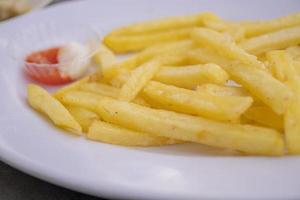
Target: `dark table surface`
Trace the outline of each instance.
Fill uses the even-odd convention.
[[[72,191],[53,185],[30,176],[19,171],[15,169],[0,161],[0,200],[105,200],[102,199],[86,195]],[[65,0],[57,0],[51,4],[58,3],[61,1],[67,1]]]

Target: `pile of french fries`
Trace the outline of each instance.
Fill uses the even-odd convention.
[[[265,21],[227,21],[211,13],[202,13],[189,16],[174,17],[139,23],[119,28],[106,35],[93,60],[99,67],[98,71],[51,94],[33,83],[28,86],[28,101],[33,108],[47,115],[57,126],[79,135],[84,135],[89,139],[107,143],[128,146],[157,146],[193,142],[215,147],[235,150],[247,155],[259,155],[280,156],[286,154],[300,154],[300,46],[300,13]],[[124,60],[120,60],[115,56],[120,53],[132,53]]]

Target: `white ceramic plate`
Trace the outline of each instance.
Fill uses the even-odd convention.
[[[134,199],[278,199],[300,199],[300,157],[290,157],[274,158],[247,156],[249,157],[233,156],[200,145],[190,144],[156,148],[127,148],[94,142],[68,135],[52,126],[49,122],[33,111],[26,104],[25,80],[18,64],[9,57],[9,50],[7,41],[13,39],[13,33],[31,24],[52,20],[56,21],[93,23],[104,31],[110,30],[114,27],[131,22],[171,15],[184,14],[206,11],[212,11],[228,19],[259,19],[275,17],[299,10],[300,6],[300,1],[270,0],[235,1],[231,0],[221,1],[201,0],[163,0],[159,1],[137,0],[94,0],[62,4],[27,15],[0,26],[0,71],[0,89],[1,93],[0,102],[0,156],[3,161],[29,174],[61,186],[102,197]]]

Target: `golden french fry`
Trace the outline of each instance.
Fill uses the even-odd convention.
[[[31,107],[44,114],[48,116],[52,121],[57,126],[70,131],[76,134],[80,134],[82,129],[81,128],[81,127],[78,123],[72,116],[69,112],[58,100],[53,97],[45,90],[37,85],[29,84],[27,90],[28,88],[28,101]]]
[[[222,68],[215,64],[208,64],[202,65],[194,65],[177,67],[167,66],[161,67],[161,68],[154,77],[153,79],[160,82],[173,85],[180,87],[191,89],[195,88],[196,86],[204,83],[208,83],[225,84],[229,77],[226,71],[225,72]]]
[[[118,73],[123,70],[131,70],[145,63],[146,62],[158,57],[162,57],[166,55],[174,55],[174,57],[182,58],[187,53],[184,53],[188,51],[194,47],[193,42],[190,40],[183,40],[181,41],[171,42],[163,44],[154,45],[142,51],[137,53],[130,57],[126,59],[120,63],[115,64],[108,69],[107,69],[103,75],[105,79],[110,79],[113,77],[117,76]],[[184,62],[184,58],[183,61],[179,61]]]
[[[196,28],[192,31],[191,36],[195,43],[199,45],[200,47],[203,46],[211,48],[219,54],[231,60],[239,61],[245,64],[247,64],[263,69],[265,68],[264,64],[258,60],[256,56],[249,54],[243,49],[241,48],[237,45],[230,39],[229,39],[223,34],[213,30],[205,28]]]
[[[231,60],[221,56],[214,51],[210,49],[206,48],[197,48],[199,49],[195,49],[188,52],[188,60],[190,64],[195,64],[204,63],[202,64],[210,63],[214,63],[222,67],[225,66],[230,65],[231,61]]]
[[[233,121],[238,119],[240,115],[248,109],[253,101],[251,97],[231,96],[221,96],[211,95],[207,93],[201,93],[196,91],[180,88],[174,86],[168,85],[153,81],[151,81],[145,87],[142,94],[158,103],[163,107],[167,109],[183,113],[201,116],[224,121]]]
[[[156,61],[149,61],[136,69],[132,71],[130,76],[126,81],[120,90],[119,99],[125,101],[130,101],[134,99],[137,95],[143,88],[152,78],[159,69],[160,65],[160,63]]]
[[[247,118],[247,119],[255,122],[258,124],[272,128],[282,131],[284,126],[283,123],[283,119],[282,115],[279,115],[275,113],[269,108],[265,106],[251,106],[243,115],[243,117]]]
[[[80,125],[81,126],[84,133],[87,133],[89,128],[93,121],[99,119],[99,117],[96,113],[84,108],[76,106],[68,106],[67,108],[70,113],[74,118]]]
[[[120,93],[120,89],[118,88],[113,87],[109,85],[101,83],[96,83],[96,82],[94,83],[89,83],[83,84],[78,88],[79,90],[89,92],[94,93],[105,96],[113,98],[118,98]],[[149,105],[142,97],[138,96],[133,100],[133,103],[136,103],[145,106],[149,107]]]
[[[245,31],[247,37],[251,37],[260,35],[265,34],[271,32],[278,31],[278,30],[287,28],[295,26],[300,25],[300,13],[296,13],[294,14],[293,14],[285,16],[278,18],[273,19],[264,21],[254,21],[246,23],[244,23],[240,24],[244,27]]]
[[[300,26],[296,26],[291,28],[279,30],[280,31],[273,32],[255,37],[246,40],[240,43],[239,46],[249,53],[257,55],[260,54],[264,53],[271,50],[283,49],[294,45],[300,44]]]
[[[239,64],[233,64],[225,67],[225,69],[234,81],[239,83],[252,94],[272,109],[276,114],[282,114],[286,111],[287,105],[292,96],[291,90],[283,83],[276,79],[270,74],[266,71],[261,69],[255,68],[251,66]]]
[[[61,88],[53,93],[52,96],[59,100],[61,100],[61,97],[66,93],[72,90],[76,90],[81,85],[90,81],[91,77],[90,76],[86,76],[88,77],[85,77],[66,86]]]
[[[204,12],[206,13],[201,13],[188,16],[181,16],[171,17],[149,21],[138,23],[123,27],[117,29],[111,32],[110,35],[140,35],[151,34],[164,31],[171,30],[176,30],[176,29],[192,27],[197,26],[202,26],[204,21],[210,19],[217,19],[218,17],[212,13]]]
[[[141,35],[131,35],[127,36],[121,35],[107,35],[104,39],[104,43],[115,52],[120,53],[127,53],[129,52],[141,50],[156,44],[160,44],[170,42],[184,40],[189,38],[190,33],[192,29],[190,28],[181,28],[183,29],[169,30],[164,32],[160,32],[151,34]]]
[[[92,123],[92,124],[89,129],[87,136],[88,139],[95,140],[111,144],[113,144],[125,146],[139,146],[143,147],[154,146],[158,146],[174,144],[183,143],[182,141],[177,140],[164,137],[162,137],[147,133],[143,132],[135,131],[125,128],[109,123],[97,120]]]
[[[117,63],[117,59],[113,52],[108,48],[105,45],[101,44],[97,52],[93,57],[93,58],[95,62],[99,67],[99,70],[101,74],[106,74],[106,71],[112,70],[109,68],[111,68]]]
[[[205,84],[198,86],[196,89],[196,91],[201,92],[206,92],[212,95],[225,96],[240,96],[244,97],[249,96],[249,94],[245,89],[241,87],[229,86],[223,86],[212,84]]]

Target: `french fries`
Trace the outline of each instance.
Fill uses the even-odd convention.
[[[225,84],[229,77],[226,71],[225,72],[222,68],[215,64],[208,64],[202,65],[198,65],[182,66],[181,67],[167,66],[161,67],[161,68],[154,77],[153,79],[160,82],[185,88],[190,89],[194,89],[198,85],[205,83],[213,83],[222,85]]]
[[[300,26],[296,26],[291,28],[279,30],[280,31],[273,32],[255,37],[251,38],[240,43],[239,46],[249,53],[256,55],[264,53],[271,50],[283,49],[294,45],[300,44]]]
[[[168,31],[155,33],[147,35],[131,35],[127,36],[121,35],[109,35],[104,38],[104,43],[115,52],[120,53],[126,53],[130,52],[144,49],[151,46],[155,44],[159,44],[163,43],[183,40],[188,39],[191,31],[191,28],[181,28],[183,29],[170,30]]]
[[[196,28],[191,32],[191,36],[195,43],[197,43],[200,47],[203,46],[207,46],[217,52],[218,54],[223,56],[229,59],[234,60],[240,61],[242,63],[252,65],[252,66],[264,69],[265,68],[264,64],[257,60],[257,57],[248,53],[238,46],[229,38],[228,38],[222,34],[213,30],[205,28]]]
[[[191,40],[182,40],[184,41],[179,41],[162,44],[156,45],[154,45],[140,52],[139,52],[132,56],[119,63],[113,65],[103,73],[104,78],[109,80],[118,75],[118,73],[122,73],[123,70],[131,70],[155,58],[156,59],[160,58],[161,60],[165,57],[166,57],[164,63],[167,64],[175,63],[178,64],[185,61],[186,55],[184,52],[186,52],[193,48],[194,46]],[[178,59],[174,61],[170,60],[171,57],[177,58],[179,58]]]
[[[164,84],[158,82],[150,81],[146,86],[143,91],[143,95],[160,104],[165,108],[176,111],[189,114],[203,116],[208,118],[226,121],[230,121],[237,120],[241,114],[247,110],[250,106],[252,102],[252,97],[217,96],[211,95],[207,93],[202,93],[172,86]]]
[[[252,37],[268,33],[273,32],[295,26],[300,25],[300,13],[295,13],[290,15],[274,19],[263,21],[254,21],[246,23],[241,24],[245,30],[246,37]]]
[[[92,83],[86,83],[81,85],[78,89],[79,90],[94,93],[105,96],[113,98],[118,98],[120,94],[120,89],[118,88],[113,87],[109,85],[101,83],[97,83],[96,82]],[[149,105],[144,99],[139,96],[138,96],[132,101],[135,103],[145,106],[149,107]]]
[[[120,90],[119,99],[125,101],[129,101],[133,100],[142,89],[152,78],[159,69],[160,65],[160,63],[156,61],[150,61],[141,66],[133,71],[132,72],[130,76],[124,84]]]
[[[212,13],[206,12],[205,13],[201,13],[188,16],[170,17],[162,19],[133,24],[128,26],[122,27],[112,31],[109,35],[136,35],[154,33],[183,28],[193,27],[198,26],[202,26],[206,20],[218,19],[218,17]]]
[[[181,140],[195,142],[213,146],[238,150],[249,154],[272,155],[282,155],[284,151],[284,144],[281,134],[275,130],[247,125],[243,125],[217,122],[201,118],[173,112],[148,108],[134,104],[88,93],[72,91],[66,94],[63,98],[63,102],[68,105],[73,105],[85,107],[93,110],[96,112],[107,122],[113,123],[123,127],[137,131],[145,132],[153,134],[157,136],[166,137]]]
[[[294,66],[293,65],[292,58],[290,58],[286,53],[285,65],[280,67],[285,68],[285,72],[287,77],[287,83],[292,90],[294,95],[288,106],[288,107],[284,116],[285,139],[287,145],[287,149],[289,154],[300,154],[300,120],[300,78]]]
[[[279,114],[283,114],[286,110],[288,104],[292,96],[291,90],[284,84],[275,78],[270,74],[264,70],[252,67],[252,66],[238,64],[234,64],[226,67],[226,71],[230,74],[231,78],[242,85],[252,94],[272,109],[275,113]]]
[[[48,116],[53,122],[53,123],[62,128],[68,130],[73,133],[78,134],[80,134],[82,130],[81,127],[64,106],[56,99],[50,95],[47,91],[36,85],[31,84],[29,85],[28,86],[28,101],[31,107],[32,107],[38,111]]]
[[[52,94],[56,99],[61,100],[61,97],[66,93],[72,90],[76,90],[81,85],[84,83],[86,83],[90,81],[91,77],[90,76],[86,76],[88,77],[85,77],[80,80],[70,84],[66,86],[61,88]]]
[[[175,144],[182,143],[182,141],[171,139],[165,137],[155,136],[155,135],[137,131],[135,131],[121,127],[120,126],[105,122],[98,120],[97,120],[93,122],[88,131],[87,136],[88,139],[95,140],[107,143],[112,144],[127,146],[140,146],[142,147],[157,146]]]
[[[201,63],[203,64],[210,63],[214,63],[222,67],[226,66],[231,64],[231,63],[230,59],[225,58],[221,56],[217,53],[210,49],[206,48],[197,48],[199,49],[195,49],[188,52],[188,59],[189,63],[193,64],[197,64]]]
[[[222,68],[215,64],[204,64],[206,65],[201,65],[179,66],[165,66],[161,67],[153,78],[155,80],[160,82],[169,84],[185,88],[191,89],[195,88],[198,84],[208,83],[225,84],[229,77],[227,73]],[[130,75],[130,70],[123,69],[118,75],[111,80],[110,83],[112,86],[119,88],[126,82]],[[171,56],[171,60],[172,58],[174,56]]]
[[[237,22],[224,20],[211,13],[201,13],[196,15],[174,17],[139,23],[115,29],[106,36],[93,58],[99,67],[97,72],[58,90],[51,95],[43,89],[34,85],[28,85],[28,100],[31,107],[48,116],[54,124],[77,134],[84,132],[87,139],[118,145],[148,147],[191,142],[239,151],[245,154],[256,155],[281,156],[287,151],[288,154],[300,154],[300,46],[300,13],[265,21],[245,21]],[[115,53],[130,53],[134,53],[119,62]]]
[[[91,111],[81,107],[72,106],[68,106],[67,109],[74,118],[80,125],[81,126],[84,133],[87,133],[90,126],[93,122],[94,120],[98,120],[99,118],[99,116],[95,113]]]

